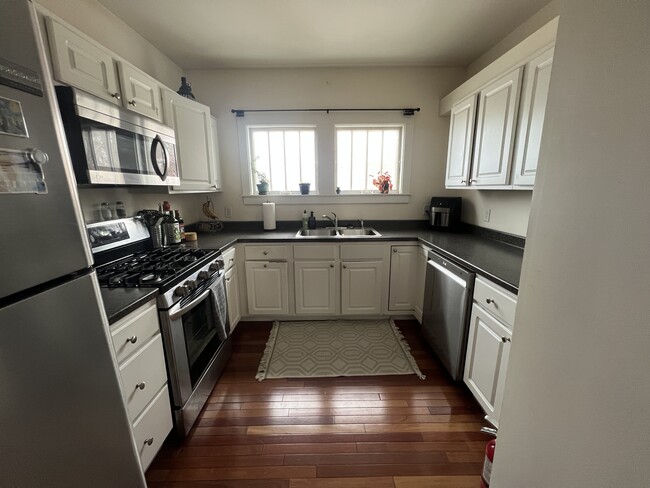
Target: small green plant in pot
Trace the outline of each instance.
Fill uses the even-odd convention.
[[[306,182],[301,182],[299,183],[300,193],[303,195],[308,195],[310,192],[310,183]]]
[[[261,172],[254,169],[254,172],[257,178],[258,183],[257,184],[258,193],[261,195],[267,195],[270,187],[270,182],[266,174]]]

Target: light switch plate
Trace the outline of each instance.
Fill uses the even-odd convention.
[[[485,209],[483,221],[485,222],[489,222],[490,221],[491,213],[491,209],[489,208],[487,209]]]
[[[232,218],[232,207],[224,207],[224,210],[225,218]]]

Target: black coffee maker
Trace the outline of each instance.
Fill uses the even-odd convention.
[[[432,197],[429,214],[431,227],[436,230],[456,231],[460,228],[460,223],[462,204],[462,197]]]

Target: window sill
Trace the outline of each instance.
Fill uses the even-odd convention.
[[[310,194],[308,195],[285,195],[279,194],[257,195],[246,195],[242,196],[244,205],[258,205],[264,202],[273,202],[277,204],[297,205],[301,205],[305,203],[314,204],[360,204],[364,203],[381,204],[400,204],[409,203],[411,196],[410,194],[392,194],[351,194],[329,195]]]

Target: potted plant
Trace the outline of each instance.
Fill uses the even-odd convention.
[[[393,186],[390,174],[387,171],[383,173],[379,171],[376,176],[370,175],[373,179],[372,182],[382,194],[388,194],[390,190],[392,190]]]
[[[268,194],[270,183],[268,178],[265,173],[259,171],[254,168],[254,173],[256,176],[258,181],[257,186],[258,192],[260,195],[264,195]]]
[[[301,182],[299,183],[300,193],[303,195],[308,195],[310,191],[310,183],[308,182]]]

